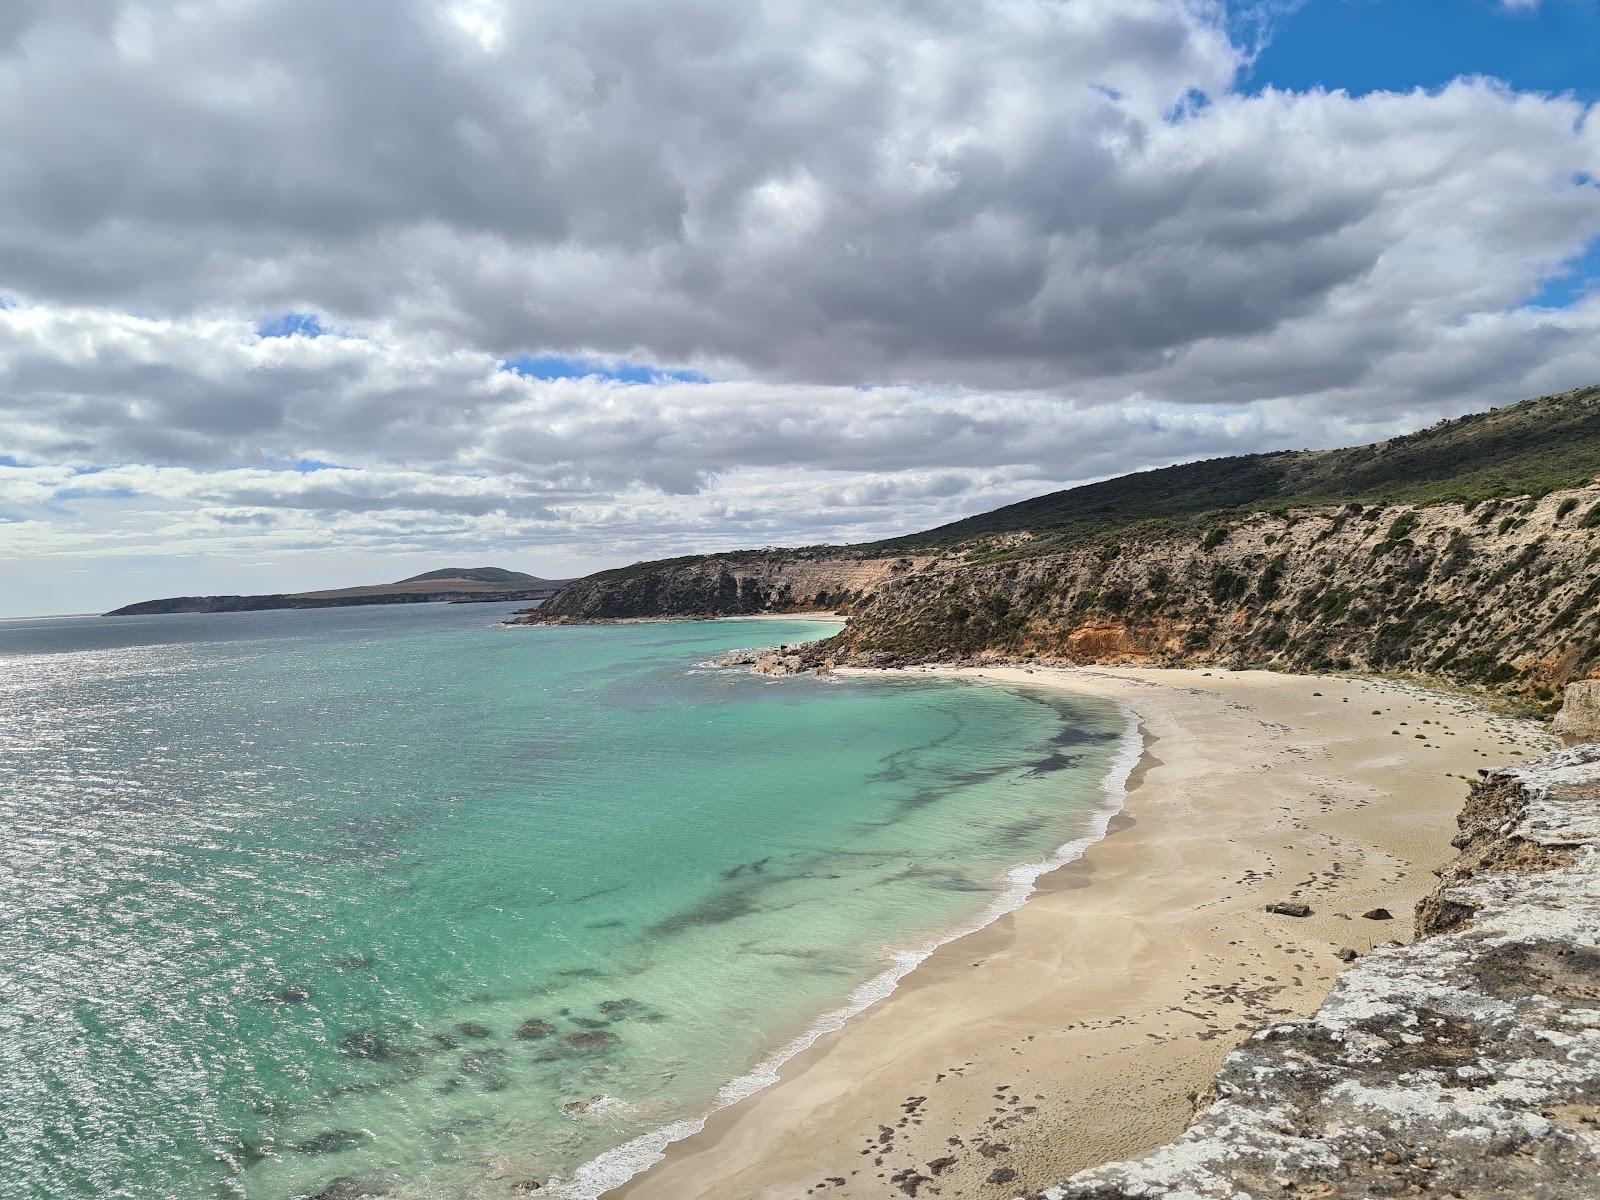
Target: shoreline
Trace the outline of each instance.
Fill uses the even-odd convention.
[[[788,1043],[721,1088],[711,1107],[698,1117],[685,1118],[640,1135],[584,1163],[569,1178],[549,1181],[549,1194],[559,1200],[589,1200],[601,1196],[620,1196],[664,1159],[674,1145],[703,1132],[718,1115],[781,1083],[783,1068],[826,1039],[840,1035],[857,1016],[888,999],[930,958],[957,942],[981,932],[1027,903],[1042,879],[1081,858],[1088,849],[1102,839],[1123,808],[1130,782],[1144,767],[1151,739],[1134,713],[1119,705],[1125,725],[1099,784],[1100,803],[1090,815],[1090,831],[1064,842],[1043,859],[1017,864],[1005,870],[1006,887],[978,916],[920,945],[892,953],[893,965],[855,987],[844,1004],[823,1014]],[[879,673],[857,670],[859,676]]]
[[[694,1121],[679,1122],[609,1197],[667,1200],[939,1194],[1011,1196],[1055,1182],[1077,1169],[1148,1149],[1182,1131],[1224,1055],[1262,1020],[1312,1011],[1342,964],[1331,951],[1410,934],[1409,907],[1432,887],[1431,869],[1448,860],[1467,767],[1504,761],[1509,743],[1541,748],[1551,740],[1541,726],[1492,713],[1456,696],[1384,680],[1193,669],[970,667],[901,669],[1107,698],[1131,714],[1142,748],[1125,774],[1124,802],[1075,856],[1034,873],[1018,903],[964,933],[952,933],[895,976],[890,989],[776,1057],[773,1078]],[[1282,768],[1292,786],[1278,785],[1276,819],[1240,803],[1239,781]],[[1345,911],[1301,920],[1264,913],[1264,903],[1303,894],[1344,899]],[[1335,864],[1291,885],[1278,865],[1320,838]],[[1395,920],[1375,923],[1356,917],[1362,898],[1388,901]],[[1418,750],[1393,736],[1445,718]],[[1198,805],[1178,793],[1204,784],[1218,766],[1231,783],[1212,783]],[[1284,724],[1281,701],[1328,711]],[[1415,783],[1404,804],[1381,784]],[[582,1171],[554,1195],[581,1195]],[[1340,773],[1307,772],[1304,765],[1328,759]]]
[[[508,620],[499,623],[507,627],[576,627],[697,622],[819,621],[845,623],[849,620],[846,615],[829,610],[825,611],[794,611],[704,616],[662,616],[602,618],[598,617],[577,619],[559,618],[546,621],[530,621]]]

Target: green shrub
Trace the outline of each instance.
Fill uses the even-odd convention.
[[[1408,511],[1400,514],[1392,523],[1386,535],[1385,540],[1391,543],[1397,542],[1407,536],[1417,523],[1417,518],[1414,512]]]
[[[1213,602],[1220,604],[1235,601],[1243,597],[1248,587],[1248,580],[1234,571],[1224,569],[1214,576],[1210,585],[1210,592]]]

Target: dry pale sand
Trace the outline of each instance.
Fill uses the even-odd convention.
[[[778,1197],[1008,1197],[1055,1182],[1079,1168],[1144,1151],[1178,1134],[1230,1048],[1266,1019],[1314,1011],[1341,964],[1335,952],[1410,936],[1412,907],[1434,884],[1432,869],[1448,860],[1467,777],[1477,768],[1521,759],[1552,744],[1542,725],[1491,715],[1461,698],[1386,682],[1248,672],[993,668],[961,672],[1010,684],[1066,688],[1119,701],[1141,718],[1148,752],[1130,782],[1125,811],[1081,861],[1052,874],[1018,912],[937,952],[891,996],[783,1067],[780,1083],[713,1116],[702,1133],[671,1146],[664,1161],[615,1193],[636,1200],[754,1200]],[[1316,910],[1305,920],[1266,913],[1264,904],[1293,898]],[[1395,914],[1391,921],[1365,920],[1360,914],[1381,905]]]

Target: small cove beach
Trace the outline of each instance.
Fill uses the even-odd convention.
[[[1047,1185],[1080,1168],[1145,1150],[1182,1131],[1226,1053],[1264,1020],[1310,1013],[1342,964],[1337,952],[1410,937],[1412,905],[1434,884],[1433,869],[1450,859],[1456,816],[1474,769],[1530,756],[1551,744],[1541,725],[1488,712],[1463,697],[1374,679],[1189,669],[914,668],[909,674],[953,674],[1024,689],[1064,690],[1117,703],[1137,715],[1146,740],[1145,758],[1129,779],[1125,808],[1080,859],[1040,879],[1035,894],[1017,911],[933,953],[887,998],[785,1065],[776,1085],[711,1117],[703,1131],[670,1147],[663,1162],[612,1194],[638,1200],[923,1195],[1012,1196]],[[1305,902],[1313,914],[1299,919],[1264,911],[1277,901]],[[1362,917],[1380,907],[1393,914],[1387,921]]]

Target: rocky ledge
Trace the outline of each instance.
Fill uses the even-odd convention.
[[[1214,1084],[1214,1100],[1179,1139],[1138,1159],[1093,1168],[1039,1194],[1050,1200],[1237,1200],[1428,1195],[1505,1200],[1579,1200],[1600,1197],[1600,745],[1587,744],[1549,754],[1520,767],[1484,773],[1461,814],[1460,858],[1442,873],[1440,888],[1417,907],[1417,942],[1380,948],[1345,971],[1315,1017],[1265,1027],[1229,1057]]]

